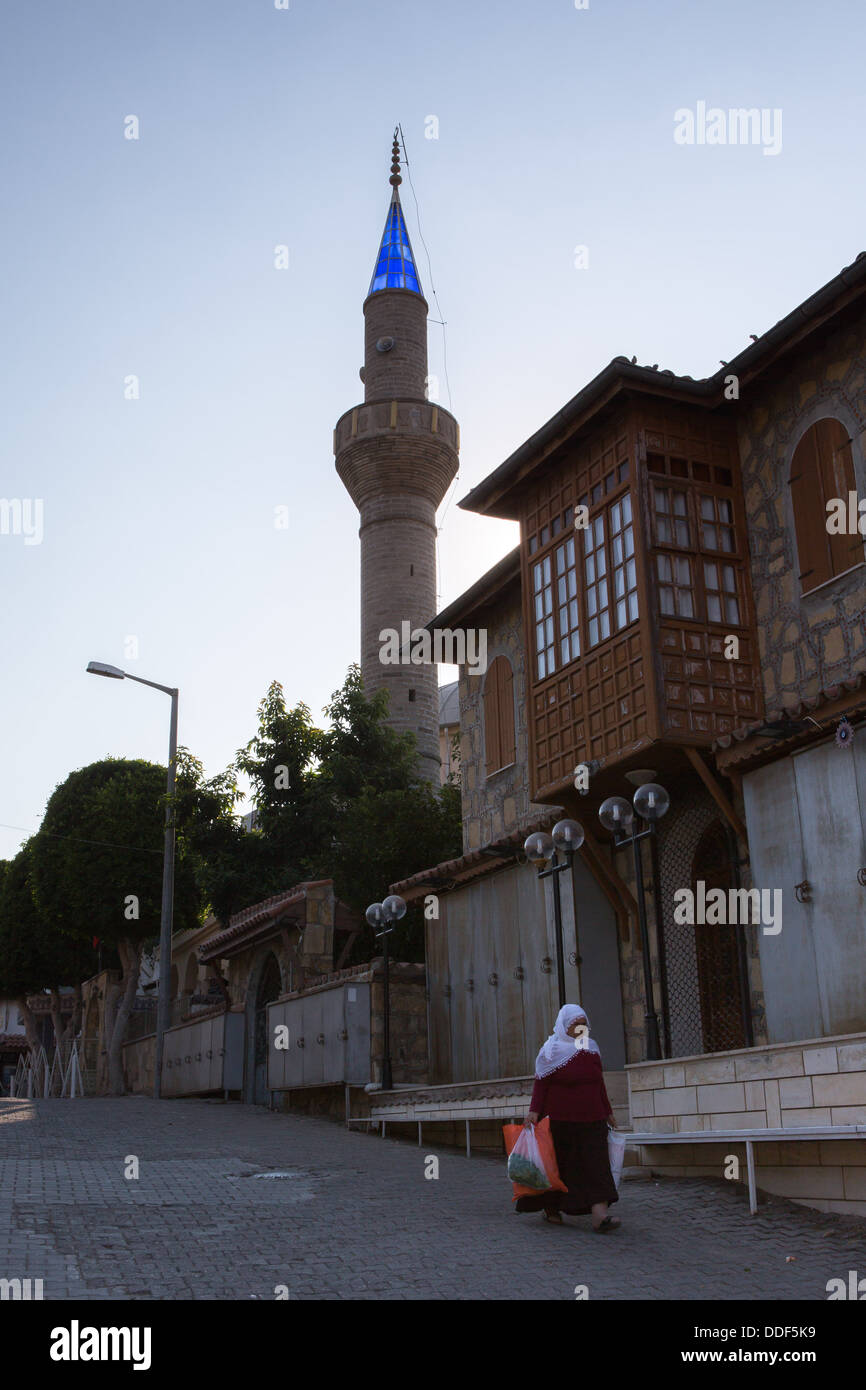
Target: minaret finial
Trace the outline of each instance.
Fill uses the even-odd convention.
[[[399,134],[399,126],[395,128],[392,152],[392,157],[391,174],[389,182],[396,190],[402,181],[400,173],[400,154],[398,134]]]

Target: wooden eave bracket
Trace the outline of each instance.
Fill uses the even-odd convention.
[[[615,868],[605,857],[598,841],[590,833],[585,833],[583,849],[594,877],[613,906],[617,918],[620,935],[626,941],[631,939],[630,917],[638,922],[638,904],[628,887]]]
[[[699,776],[728,823],[748,848],[748,837],[746,827],[736,812],[728,797],[698,751],[690,746],[685,746],[684,751],[690,763]]]

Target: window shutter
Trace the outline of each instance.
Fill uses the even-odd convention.
[[[818,456],[823,487],[825,527],[827,518],[826,503],[832,498],[839,498],[844,502],[847,516],[848,494],[855,489],[851,444],[846,430],[839,420],[829,417],[818,421],[815,427]],[[827,534],[830,562],[830,576],[842,573],[856,562],[851,556],[853,538],[846,530],[838,534]]]
[[[829,538],[826,529],[827,515],[824,502],[823,482],[817,446],[817,426],[812,426],[798,444],[792,460],[790,481],[799,563],[799,576],[803,594],[809,591],[831,578]]]
[[[500,738],[501,766],[505,767],[516,761],[516,754],[513,685],[513,674],[510,662],[504,656],[498,659],[501,664],[500,695]]]
[[[513,691],[513,675],[511,665],[506,657],[500,656],[490,665],[485,679],[484,706],[486,769],[488,776],[513,763],[516,755]]]
[[[484,697],[485,748],[486,758],[486,774],[489,776],[501,766],[500,755],[500,708],[498,674],[499,657],[488,670],[485,680]]]

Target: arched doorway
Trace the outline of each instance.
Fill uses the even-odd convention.
[[[282,991],[282,983],[280,967],[274,952],[269,952],[262,966],[256,991],[253,1027],[253,1103],[263,1105],[269,1103],[269,1093],[267,1085],[267,1067],[269,1043],[267,1005],[278,997]]]
[[[721,1052],[748,1046],[743,1009],[743,985],[741,963],[741,944],[737,936],[742,925],[695,924],[694,931],[699,1003],[704,1052]],[[717,820],[706,829],[697,846],[692,863],[692,890],[697,894],[697,882],[703,881],[707,894],[712,889],[722,889],[726,894],[733,885],[730,848],[722,823]]]

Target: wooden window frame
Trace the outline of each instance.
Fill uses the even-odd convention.
[[[691,617],[678,613],[664,613],[659,600],[659,617],[664,621],[675,619],[679,622],[728,628],[748,626],[748,611],[743,575],[747,561],[744,551],[745,519],[738,507],[734,488],[712,481],[697,480],[694,476],[695,461],[688,459],[688,477],[680,477],[659,471],[649,473],[651,531],[654,555],[653,572],[657,588],[672,586],[659,575],[658,556],[687,558],[689,562],[694,613]],[[685,515],[664,511],[660,519],[684,522],[689,538],[688,547],[660,539],[655,491],[656,487],[668,495],[672,489],[684,494],[686,501]],[[705,578],[704,564],[728,564],[733,569],[736,591],[708,589]],[[738,622],[725,618],[718,619],[709,617],[709,598],[717,594],[721,599],[736,597]],[[704,544],[704,525],[728,529],[733,545],[733,550],[718,550]],[[705,498],[712,501],[714,518],[712,522],[704,518],[702,504]],[[720,519],[720,503],[726,503],[731,519],[725,522]],[[674,584],[675,589],[686,587]]]
[[[485,675],[483,694],[485,771],[486,779],[514,765],[516,759],[516,727],[514,693],[514,673],[510,659],[502,653],[490,664]]]
[[[857,492],[853,453],[853,441],[844,422],[838,416],[827,414],[813,422],[800,437],[792,453],[788,479],[797,558],[797,570],[801,596],[805,596],[841,577],[866,559],[864,539],[859,533],[832,535],[827,531],[827,502],[832,496],[847,499],[849,491]]]

